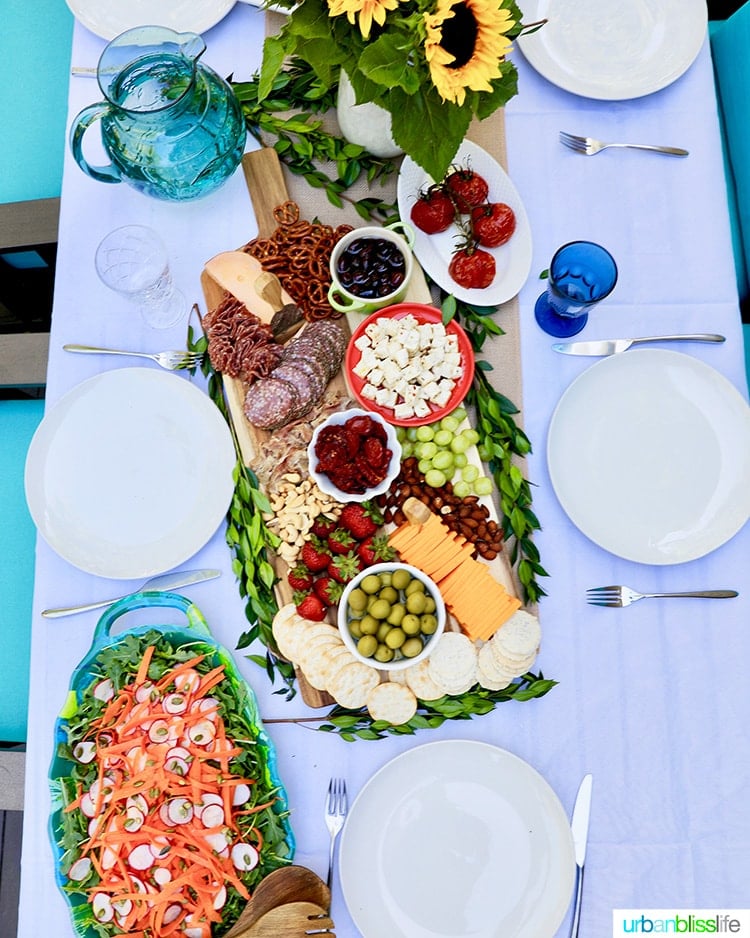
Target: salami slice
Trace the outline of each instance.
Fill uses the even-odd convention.
[[[301,403],[299,393],[294,386],[285,380],[273,377],[269,377],[255,382],[248,390],[244,404],[244,412],[249,422],[260,429],[273,430],[285,425],[295,419],[299,412]]]
[[[318,399],[314,392],[314,386],[309,374],[291,360],[276,367],[272,373],[271,377],[287,381],[295,387],[300,397],[300,416],[308,411]]]

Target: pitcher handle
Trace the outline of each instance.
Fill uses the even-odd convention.
[[[101,166],[91,166],[85,158],[82,149],[83,134],[94,121],[102,118],[110,109],[106,103],[101,102],[84,108],[76,117],[71,125],[70,136],[70,146],[74,157],[80,168],[93,179],[108,183],[117,183],[122,181],[119,172],[113,164]]]

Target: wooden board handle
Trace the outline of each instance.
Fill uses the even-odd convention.
[[[279,158],[274,148],[265,147],[245,154],[242,160],[242,166],[257,221],[259,236],[265,238],[270,237],[276,229],[277,223],[274,214],[274,209],[289,199],[288,192]]]

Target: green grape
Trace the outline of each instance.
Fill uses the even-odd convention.
[[[471,446],[471,442],[466,438],[465,431],[452,439],[450,446],[451,450],[455,453],[464,453]]]
[[[430,441],[423,442],[420,442],[415,445],[415,452],[420,459],[432,459],[438,451],[438,448],[434,442]]]
[[[429,425],[423,425],[416,428],[416,439],[424,442],[433,440],[434,432],[432,426],[428,424]]]
[[[453,483],[453,493],[459,498],[467,498],[471,493],[471,487],[469,483],[459,480]]]
[[[413,427],[409,427],[406,432],[406,438],[412,442],[416,442],[418,438],[417,435],[417,429],[419,428]]]
[[[424,475],[432,469],[432,462],[428,459],[420,459],[418,463],[418,471]]]
[[[470,445],[477,444],[479,441],[480,437],[477,431],[473,428],[466,428],[462,433],[463,436],[470,441]]]
[[[402,451],[402,459],[406,459],[410,457],[414,454],[414,444],[407,440],[406,440],[401,443]]]
[[[452,416],[460,423],[467,418],[467,411],[463,406],[459,406],[452,412],[451,416]]]
[[[455,433],[461,421],[452,415],[448,415],[439,422],[440,429]]]
[[[438,429],[434,435],[434,442],[438,447],[443,448],[450,446],[453,435],[451,431],[444,429]]]
[[[440,450],[432,459],[432,465],[434,469],[444,471],[447,475],[449,469],[452,476],[454,465],[454,455],[448,450]]]
[[[445,485],[447,480],[444,472],[434,468],[429,470],[425,474],[425,481],[428,486],[436,488],[439,488]]]
[[[460,470],[462,480],[470,484],[476,482],[480,475],[480,470],[474,465],[468,465]]]
[[[402,443],[406,440],[406,428],[397,425],[396,430],[396,436],[399,442]]]
[[[480,476],[474,483],[474,490],[476,494],[481,496],[490,495],[493,489],[493,483],[487,476]]]
[[[468,458],[466,453],[457,453],[453,455],[453,464],[456,469],[460,469],[468,464]]]

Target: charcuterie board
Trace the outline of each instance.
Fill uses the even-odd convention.
[[[270,323],[280,307],[291,302],[291,298],[272,277],[265,276],[261,263],[243,250],[224,252],[207,261],[201,279],[205,299],[209,310],[216,308],[227,292],[243,303],[265,323]],[[257,221],[259,237],[271,237],[278,223],[273,210],[287,201],[289,197],[278,157],[271,148],[245,154],[243,167]],[[272,431],[258,428],[247,420],[244,410],[247,386],[242,380],[222,374],[229,411],[236,433],[242,459],[253,470],[272,440]],[[337,701],[324,690],[318,690],[307,681],[301,669],[296,667],[301,697],[311,708],[330,706]],[[512,596],[518,595],[505,551],[500,551],[488,564],[493,577]],[[275,588],[280,607],[292,603],[293,589],[286,580],[289,567],[282,556],[274,556],[271,560],[279,578]],[[432,304],[432,298],[421,268],[415,263],[407,297],[413,303]],[[342,367],[329,383],[326,394],[339,394],[345,398],[353,398]],[[348,339],[363,319],[360,315],[351,313],[337,321]],[[490,497],[482,499],[496,521],[496,513]],[[328,610],[328,619],[335,623],[335,605]],[[293,327],[283,338],[289,340],[295,332]],[[304,335],[304,324],[299,334]]]

